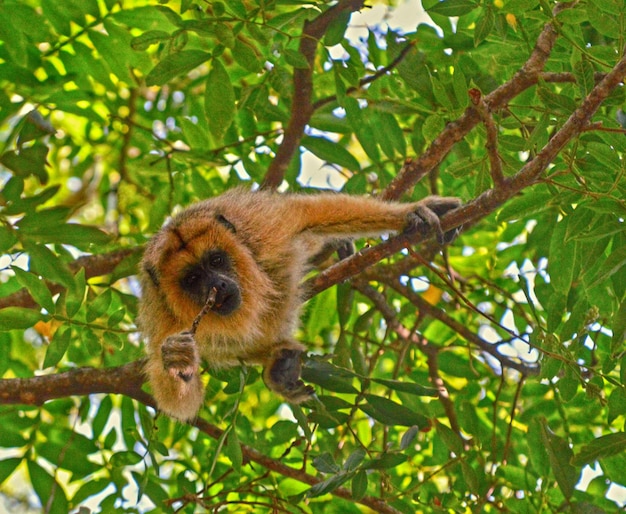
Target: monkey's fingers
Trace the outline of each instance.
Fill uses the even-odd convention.
[[[411,213],[407,220],[407,226],[404,232],[411,233],[420,233],[427,236],[431,229],[435,231],[439,244],[443,245],[452,242],[459,232],[460,227],[444,233],[441,227],[440,217],[447,212],[460,206],[461,202],[459,199],[450,197],[438,197],[434,196],[425,199],[417,205],[415,212]]]
[[[264,371],[263,377],[266,384],[269,388],[282,396],[291,403],[300,403],[309,399],[316,393],[312,386],[306,384],[300,379],[302,350],[283,348],[278,352],[273,361]]]
[[[200,360],[199,354],[195,340],[193,336],[190,332],[182,332],[168,337],[163,344],[161,348],[161,356],[164,369],[172,376],[187,382],[191,381],[194,375],[198,373]]]

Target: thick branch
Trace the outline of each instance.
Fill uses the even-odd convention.
[[[294,87],[290,119],[284,133],[283,140],[277,151],[276,155],[269,167],[262,186],[265,189],[275,189],[281,184],[288,166],[298,147],[305,128],[313,112],[312,98],[314,61],[318,42],[325,33],[330,23],[341,13],[347,11],[352,12],[363,8],[364,0],[342,0],[311,21],[305,23],[302,36],[300,42],[299,51],[306,59],[308,66],[304,68],[295,68],[294,73]]]
[[[138,360],[117,368],[80,368],[66,372],[49,375],[44,375],[27,378],[0,379],[0,404],[41,405],[48,400],[77,395],[84,395],[101,393],[112,394],[124,394],[147,405],[155,405],[151,397],[141,389],[145,379],[143,373],[143,360]]]

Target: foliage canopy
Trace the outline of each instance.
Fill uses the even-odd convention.
[[[10,504],[47,512],[197,512],[406,512],[613,512],[626,501],[626,266],[625,61],[626,5],[622,0],[422,0],[434,23],[391,29],[383,21],[365,25],[357,13],[369,11],[363,1],[231,0],[227,2],[191,0],[3,0],[0,4],[0,490]],[[208,372],[207,405],[194,425],[182,425],[157,415],[141,374],[142,342],[134,324],[139,293],[134,275],[143,244],[175,209],[242,183],[303,193],[325,186],[392,199],[417,199],[431,193],[461,197],[466,205],[444,219],[444,227],[464,226],[461,236],[442,253],[430,240],[414,247],[401,238],[357,243],[363,252],[312,275],[307,284],[309,299],[298,338],[311,348],[304,376],[318,389],[318,403],[288,407],[266,390],[256,368]]]

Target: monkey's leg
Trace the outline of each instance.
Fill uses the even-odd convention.
[[[266,366],[263,373],[263,377],[267,387],[284,397],[288,401],[294,403],[299,403],[310,399],[314,394],[314,388],[304,383],[300,378],[301,372],[301,362],[303,351],[300,346],[289,342],[286,346],[282,346],[277,348]]]
[[[185,421],[195,418],[204,401],[204,387],[200,379],[199,369],[200,359],[196,342],[190,332],[183,332],[167,337],[161,347],[150,353],[146,369],[155,399],[160,410],[172,417]]]

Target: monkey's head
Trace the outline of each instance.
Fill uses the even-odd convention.
[[[212,289],[216,290],[215,302],[209,314],[204,317],[199,327],[199,335],[203,332],[213,337],[244,338],[252,337],[273,292],[271,281],[258,265],[253,254],[237,232],[236,224],[214,209],[209,202],[202,202],[182,212],[165,225],[148,243],[142,263],[142,282],[144,297],[142,309],[142,322],[145,331],[150,332],[150,324],[163,322],[158,317],[167,316],[175,322],[174,330],[188,329],[194,319],[202,309]]]

